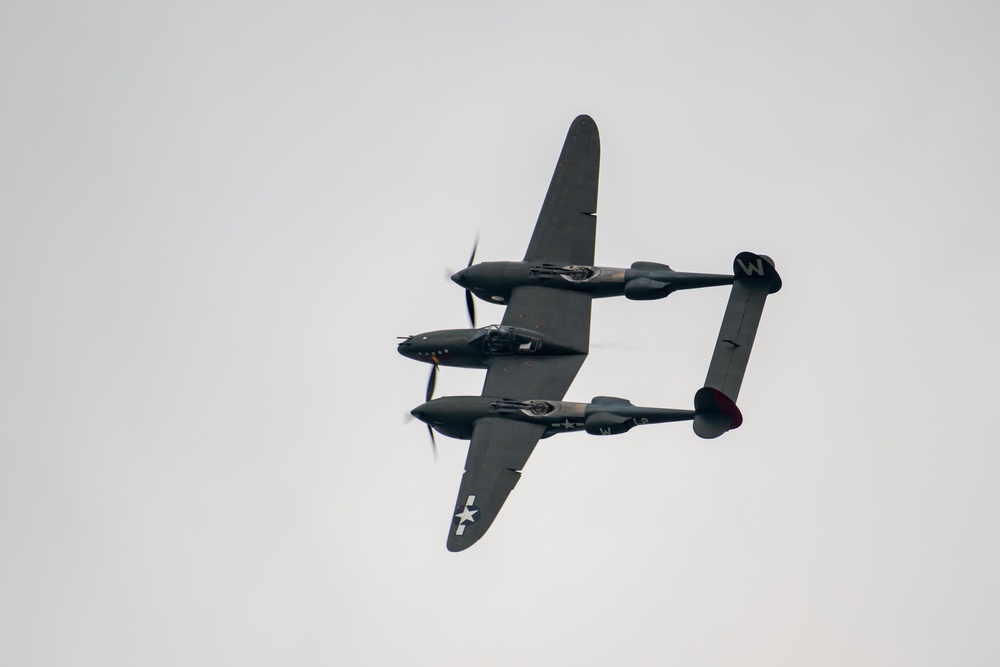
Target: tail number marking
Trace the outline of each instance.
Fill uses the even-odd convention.
[[[759,257],[756,263],[744,264],[743,260],[737,259],[736,261],[749,278],[756,274],[763,276],[764,274],[764,270],[762,264],[763,260]]]

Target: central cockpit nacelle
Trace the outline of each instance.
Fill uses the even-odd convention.
[[[476,329],[460,329],[435,331],[402,338],[398,345],[400,355],[435,365],[477,368],[485,366],[492,358],[506,356],[538,355],[551,356],[585,354],[587,350],[579,350],[551,337],[530,329],[496,324]]]

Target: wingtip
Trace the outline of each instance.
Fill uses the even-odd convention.
[[[463,551],[472,546],[477,540],[477,538],[458,538],[453,534],[450,535],[446,545],[448,551],[455,553]]]

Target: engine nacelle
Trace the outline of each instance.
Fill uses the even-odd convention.
[[[594,435],[614,435],[627,432],[634,424],[634,420],[628,417],[624,417],[607,412],[598,412],[587,417],[585,421],[585,428],[587,433]]]
[[[654,300],[666,297],[671,291],[669,284],[661,281],[652,279],[648,277],[640,276],[627,281],[624,287],[624,294],[627,299],[634,300]]]

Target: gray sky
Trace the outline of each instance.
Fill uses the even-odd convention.
[[[997,403],[1000,346],[995,344],[1000,159],[998,9],[988,2],[715,2],[686,8],[652,3],[540,2],[13,2],[0,5],[0,660],[11,665],[543,665],[995,665],[1000,659]],[[481,261],[521,258],[569,123],[579,113],[592,114],[601,129],[603,151],[597,257],[606,266],[658,260],[680,270],[725,272],[742,249],[774,256],[785,288],[769,300],[740,400],[745,426],[713,442],[700,441],[685,424],[650,427],[612,438],[565,436],[541,443],[489,535],[466,553],[444,550],[467,445],[441,437],[435,465],[422,425],[401,418],[422,399],[427,369],[395,354],[395,336],[464,325],[463,294],[443,274],[464,264],[478,230]],[[728,294],[720,287],[649,303],[605,300],[594,305],[593,352],[566,398],[618,395],[642,404],[686,408],[703,380]],[[481,373],[445,368],[437,395],[479,393]],[[498,322],[503,311],[480,303],[480,320]]]

